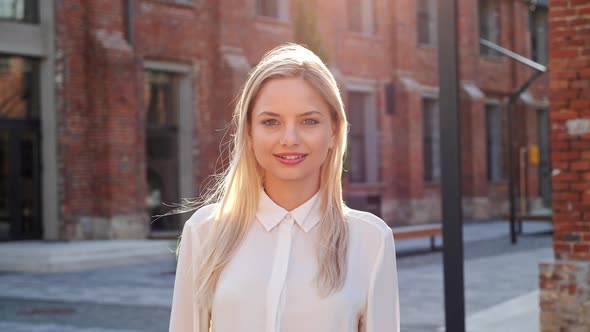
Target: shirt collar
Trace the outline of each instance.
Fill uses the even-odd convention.
[[[301,205],[291,211],[288,211],[274,202],[261,187],[259,198],[259,204],[256,213],[256,217],[263,226],[266,231],[270,231],[284,219],[289,212],[295,221],[305,232],[309,232],[320,220],[320,216],[319,191]]]

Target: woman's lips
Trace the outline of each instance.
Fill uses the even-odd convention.
[[[306,158],[307,154],[275,154],[274,157],[280,162],[286,165],[295,165],[302,162]]]

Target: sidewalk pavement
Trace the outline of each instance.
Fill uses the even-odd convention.
[[[53,273],[24,273],[0,272],[0,331],[20,332],[110,332],[167,331],[174,280],[175,261],[173,252],[169,251],[166,258],[150,262]],[[464,225],[465,293],[468,332],[506,331],[538,331],[538,262],[552,259],[550,224],[524,224],[525,234],[516,246],[510,245],[507,222],[495,221],[468,224]],[[442,261],[441,251],[430,252],[428,239],[397,241],[402,332],[444,331]]]
[[[467,318],[466,325],[468,331],[487,332],[494,332],[498,331],[507,332],[540,331],[539,308],[539,291],[533,291],[528,293],[487,309],[485,309],[472,315]]]
[[[498,222],[467,224],[464,228],[464,269],[466,320],[467,332],[512,331],[526,332],[539,331],[538,264],[542,261],[551,261],[553,257],[551,229],[551,223],[527,224],[523,226],[525,234],[519,238],[518,244],[510,245],[508,223]],[[427,247],[427,240],[398,241],[397,243],[402,331],[444,331],[444,305],[442,259],[441,253],[412,254],[421,246]]]
[[[59,242],[24,241],[0,243],[0,272],[58,272],[87,270],[92,268],[107,267],[117,265],[140,263],[164,259],[168,259],[175,249],[176,245],[176,240],[93,240],[89,241]]]

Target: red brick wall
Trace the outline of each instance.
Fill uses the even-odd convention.
[[[586,331],[590,330],[590,306],[587,305],[590,298],[590,292],[588,288],[590,277],[590,264],[584,262],[562,260],[552,263],[545,263],[540,265],[540,281],[541,293],[540,298],[541,316],[541,332],[582,331]]]
[[[145,120],[142,97],[144,60],[157,60],[188,65],[196,69],[193,83],[195,188],[199,189],[210,174],[214,173],[224,125],[230,118],[234,98],[248,71],[268,49],[294,38],[293,7],[286,22],[255,16],[255,0],[194,1],[190,5],[161,0],[134,0],[134,44],[127,43],[124,33],[122,2],[113,0],[93,1],[56,0],[57,48],[56,76],[58,99],[61,218],[63,222],[62,237],[68,239],[91,237],[97,223],[111,223],[120,216],[130,216],[139,226],[147,216],[144,209],[146,191]],[[362,185],[346,184],[347,192],[381,194],[383,218],[391,224],[420,223],[438,221],[440,210],[439,186],[424,184],[423,177],[422,116],[421,101],[425,90],[436,91],[439,85],[436,48],[417,44],[416,2],[412,0],[374,0],[375,33],[368,35],[350,32],[347,26],[347,10],[340,0],[317,1],[317,27],[322,36],[329,62],[344,92],[351,81],[367,81],[374,85],[378,117],[380,165],[383,182]],[[491,184],[486,180],[484,102],[486,96],[504,98],[527,78],[529,73],[504,58],[492,59],[479,57],[477,8],[473,0],[459,0],[460,72],[462,83],[476,88],[475,96],[462,89],[462,103],[464,190],[469,212],[467,217],[490,217],[501,213],[497,207],[506,202],[506,183]],[[525,23],[528,6],[517,0],[502,0],[501,13],[502,21],[501,44],[528,56],[528,35]],[[395,113],[387,114],[383,89],[389,81],[395,84]],[[538,196],[535,175],[530,175],[530,199]],[[520,144],[530,143],[534,135],[532,129]],[[543,82],[536,89],[535,98],[543,97]],[[534,123],[534,116],[526,119]]]
[[[217,155],[218,132],[214,130],[215,112],[211,112],[210,93],[217,69],[216,16],[218,10],[206,1],[195,1],[195,5],[184,5],[161,1],[134,1],[134,44],[129,44],[124,34],[122,1],[89,1],[57,0],[56,5],[57,36],[56,41],[56,78],[58,95],[60,192],[60,236],[65,239],[132,237],[145,238],[149,220],[145,208],[145,198],[147,190],[145,167],[145,117],[143,111],[143,61],[154,60],[193,65],[196,69],[193,81],[194,109],[199,113],[194,124],[195,140],[200,143],[195,151],[195,159],[199,159],[195,173],[195,188],[213,171]],[[117,230],[117,221],[123,224],[133,224],[127,232]]]
[[[550,83],[549,94],[551,105],[551,139],[553,170],[553,209],[555,262],[540,264],[540,287],[541,323],[542,331],[590,331],[590,310],[588,306],[590,299],[590,198],[588,191],[590,187],[590,123],[590,19],[590,3],[585,0],[552,0],[549,14]]]
[[[551,79],[550,90],[552,133],[551,134],[552,156],[554,172],[553,180],[554,190],[553,198],[555,230],[554,247],[557,259],[575,259],[590,260],[590,196],[586,193],[590,188],[590,178],[588,174],[590,167],[590,130],[585,126],[590,110],[590,32],[590,3],[583,1],[554,1],[550,10],[550,56]],[[576,123],[582,126],[577,133],[570,127]]]
[[[73,237],[73,228],[79,221],[79,216],[95,214],[95,201],[87,198],[94,197],[99,197],[93,188],[92,177],[93,162],[94,156],[88,143],[86,134],[91,123],[86,114],[88,106],[86,83],[87,79],[86,59],[82,50],[86,49],[85,5],[78,1],[56,1],[55,17],[56,25],[56,83],[57,103],[56,108],[58,124],[58,163],[60,178],[59,184],[60,220],[60,238],[69,239]]]

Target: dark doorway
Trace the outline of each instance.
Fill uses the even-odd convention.
[[[151,217],[164,214],[172,209],[171,205],[180,203],[179,182],[179,159],[178,110],[179,106],[178,77],[171,73],[159,71],[147,70],[145,73],[144,100],[146,119],[146,150],[148,195],[146,199],[148,212]],[[179,215],[171,215],[155,220],[150,227],[152,237],[157,233],[168,231],[176,231],[181,229],[181,219]]]
[[[38,95],[38,73],[36,61],[22,57],[16,56],[0,55],[0,241],[31,239],[41,238],[42,234],[41,207],[41,186],[40,171],[41,167],[40,130]]]

